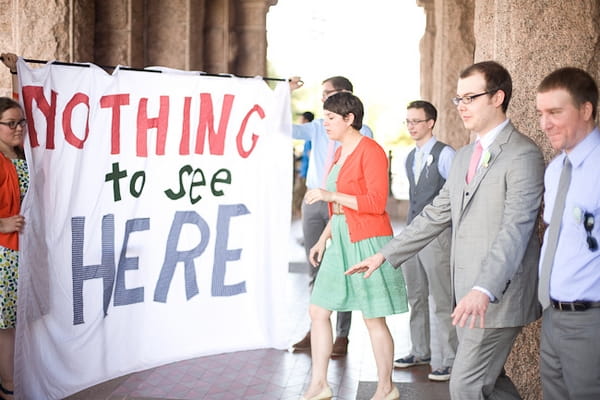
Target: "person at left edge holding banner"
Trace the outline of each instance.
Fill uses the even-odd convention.
[[[24,229],[25,219],[20,213],[20,205],[29,183],[27,166],[22,146],[25,132],[26,122],[22,108],[15,100],[7,97],[0,97],[0,399],[13,399],[14,359],[14,351],[16,320],[16,309],[17,297],[19,233]],[[16,71],[16,55],[9,53],[0,54],[3,62],[15,77]],[[17,81],[13,78],[13,85]]]

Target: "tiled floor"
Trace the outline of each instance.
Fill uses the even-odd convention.
[[[238,399],[249,400],[298,400],[310,378],[311,359],[308,354],[269,349],[259,349],[197,358],[179,362],[124,376],[87,389],[67,398],[67,400],[140,400],[161,399],[220,400]],[[368,383],[376,380],[376,370],[367,332],[360,313],[354,312],[350,337],[349,352],[347,357],[330,361],[328,379],[337,400],[370,399],[370,394],[360,394],[371,389]],[[307,313],[308,297],[308,278],[303,250],[298,243],[301,238],[300,221],[294,221],[290,238],[290,271],[288,278],[287,301],[291,315],[296,316],[290,320],[291,343],[303,336],[309,325]],[[447,400],[447,383],[436,383],[427,381],[428,365],[414,368],[394,371],[393,379],[401,388],[402,399]],[[389,317],[388,322],[395,341],[395,355],[400,356],[407,354],[410,349],[410,339],[408,329],[408,314]]]

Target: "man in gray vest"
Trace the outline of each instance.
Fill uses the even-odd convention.
[[[409,355],[398,359],[394,363],[395,367],[404,368],[431,363],[430,334],[430,312],[429,295],[433,298],[432,310],[437,320],[437,335],[441,350],[440,365],[434,368],[428,376],[430,380],[441,381],[449,380],[457,346],[457,335],[451,320],[452,304],[451,297],[450,252],[451,231],[449,227],[418,253],[407,261],[402,269],[406,280],[408,297],[411,309],[410,322],[412,349]],[[410,185],[410,202],[407,221],[408,225],[438,193],[446,181],[454,155],[454,149],[438,140],[432,135],[438,112],[433,105],[426,101],[412,101],[407,107],[406,125],[411,136],[416,142],[416,147],[409,154],[406,161],[406,171]]]

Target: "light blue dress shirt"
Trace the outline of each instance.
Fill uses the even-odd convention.
[[[438,171],[443,178],[447,179],[450,168],[454,157],[455,151],[449,146],[445,146],[440,153],[438,164]],[[416,152],[419,152],[423,153],[423,168],[427,165],[429,156],[433,147],[437,141],[436,137],[432,137],[421,147],[416,146]],[[413,165],[413,176],[417,177],[418,175],[416,162],[417,160],[416,153],[415,154]]]
[[[329,139],[323,125],[323,119],[321,118],[304,124],[294,124],[292,134],[294,139],[308,140],[312,142],[312,147],[309,162],[306,180],[306,185],[308,189],[323,187],[324,176],[328,161],[327,159],[330,148],[334,152],[340,144]],[[364,135],[373,138],[372,130],[364,123],[360,131]]]
[[[583,216],[585,212],[592,213],[595,219],[592,235],[600,242],[600,131],[597,127],[567,155],[564,151],[550,162],[545,173],[544,213],[543,218],[546,224],[550,223],[559,180],[565,157],[568,156],[572,166],[571,179],[567,195],[550,282],[550,297],[556,300],[570,302],[578,300],[600,301],[600,250],[592,251],[588,248],[586,231],[583,224]],[[546,230],[540,258],[540,269],[545,255],[548,231]]]

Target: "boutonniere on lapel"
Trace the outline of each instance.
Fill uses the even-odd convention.
[[[429,168],[432,163],[433,163],[434,159],[433,155],[429,154],[426,160],[425,173],[426,178],[428,178],[429,172]]]
[[[483,154],[482,159],[482,164],[483,168],[487,168],[489,164],[489,162],[491,158],[491,154],[490,152],[486,150]]]
[[[428,167],[432,164],[434,160],[433,155],[429,154],[426,161],[426,166]]]
[[[573,216],[577,224],[581,223],[583,220],[582,218],[584,213],[582,209],[576,206],[573,210]]]

